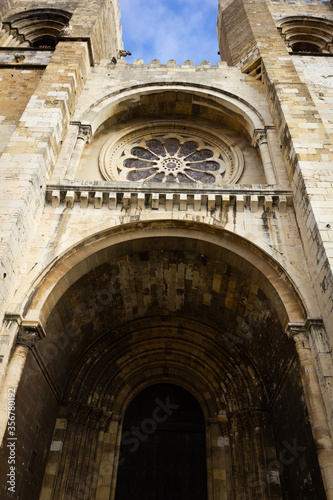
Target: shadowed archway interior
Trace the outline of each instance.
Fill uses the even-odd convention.
[[[47,440],[53,443],[47,462],[42,492],[52,492],[52,500],[98,498],[103,493],[111,500],[115,498],[123,428],[129,425],[126,421],[126,410],[141,392],[157,384],[171,384],[191,393],[199,402],[203,413],[206,445],[207,499],[214,500],[224,490],[228,499],[260,493],[263,499],[280,500],[288,495],[299,500],[318,498],[322,488],[301,382],[294,343],[284,332],[285,310],[271,274],[269,281],[257,267],[235,253],[212,242],[169,235],[166,228],[164,236],[133,239],[107,247],[78,263],[79,277],[66,277],[61,281],[67,285],[49,310],[45,326],[46,337],[35,346],[29,356],[19,389],[23,400],[34,398],[27,411],[17,412],[21,419],[17,428],[25,430],[26,447],[34,449],[36,467],[46,467],[40,450]],[[35,421],[45,432],[44,441],[34,439],[34,431],[28,432]],[[303,451],[297,456],[290,456],[290,448],[296,443]],[[55,425],[53,437],[48,432],[52,418]],[[279,457],[287,454],[289,460],[279,463]],[[138,422],[134,425],[142,431],[143,419]]]
[[[204,415],[196,399],[187,391],[180,387],[170,384],[158,384],[146,388],[138,394],[130,404],[126,412],[123,424],[115,500],[154,500],[158,498],[162,500],[205,500],[207,496],[205,426]]]

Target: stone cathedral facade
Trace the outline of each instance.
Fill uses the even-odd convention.
[[[30,500],[333,500],[333,276],[333,4],[318,0],[219,0],[217,29],[221,58],[216,67],[205,61],[196,67],[191,61],[127,61],[122,43],[118,0],[1,0],[0,67],[0,460],[0,498]]]

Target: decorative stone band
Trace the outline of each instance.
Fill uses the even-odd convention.
[[[0,54],[0,65],[4,65],[7,67],[12,67],[24,69],[28,70],[33,69],[43,69],[47,66],[50,61],[53,54],[51,50],[44,49],[41,51],[36,51],[33,49],[25,48],[19,47],[1,47]]]
[[[112,412],[107,412],[104,410],[90,405],[86,405],[79,402],[68,402],[68,420],[78,424],[84,425],[89,427],[94,428],[107,432],[109,424],[112,418]]]
[[[82,185],[78,180],[62,186],[47,186],[46,201],[56,208],[65,203],[69,208],[73,208],[74,204],[79,204],[82,209],[92,206],[97,209],[107,207],[111,210],[139,210],[146,209],[171,211],[175,210],[182,211],[191,210],[198,211],[207,210],[211,212],[220,207],[234,206],[237,212],[243,212],[245,208],[249,208],[251,212],[268,211],[273,208],[285,213],[287,206],[292,206],[292,192],[284,190],[268,190],[263,187],[256,189],[252,189],[240,187],[233,189],[229,187],[224,189],[212,190],[207,187],[202,190],[198,189],[185,189],[169,190],[170,186],[157,189],[154,185],[148,190],[134,189],[132,182],[128,192],[119,188],[100,187],[94,183]]]
[[[228,436],[234,432],[238,432],[244,430],[258,430],[267,426],[269,422],[268,415],[267,411],[260,409],[255,409],[251,410],[247,410],[235,412],[231,413],[227,415],[220,415],[214,418],[210,418],[209,421],[210,424],[219,424],[223,436]]]

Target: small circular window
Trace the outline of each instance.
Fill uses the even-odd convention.
[[[105,179],[115,181],[125,181],[145,183],[149,182],[219,184],[236,182],[240,176],[243,168],[242,156],[239,150],[229,144],[227,139],[208,135],[198,130],[181,127],[170,127],[164,126],[149,132],[143,130],[131,133],[119,140],[109,139],[102,149],[100,157],[100,169]]]

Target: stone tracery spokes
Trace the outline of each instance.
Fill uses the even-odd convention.
[[[99,166],[104,179],[114,181],[127,181],[141,183],[151,182],[180,184],[184,183],[201,185],[206,184],[232,184],[237,182],[243,173],[244,165],[243,155],[239,147],[226,136],[216,136],[205,131],[185,125],[171,125],[166,123],[152,129],[142,128],[121,137],[111,137],[104,145],[99,156]]]
[[[126,180],[148,182],[146,181],[161,182],[192,183],[197,182],[206,184],[220,182],[223,178],[228,164],[227,159],[222,156],[212,145],[208,144],[197,138],[195,141],[192,137],[184,136],[180,136],[176,137],[170,134],[163,136],[157,136],[147,140],[143,139],[135,144],[128,144],[123,151],[125,156],[121,158],[122,164],[118,165],[119,170],[124,168],[130,171],[123,170]]]

